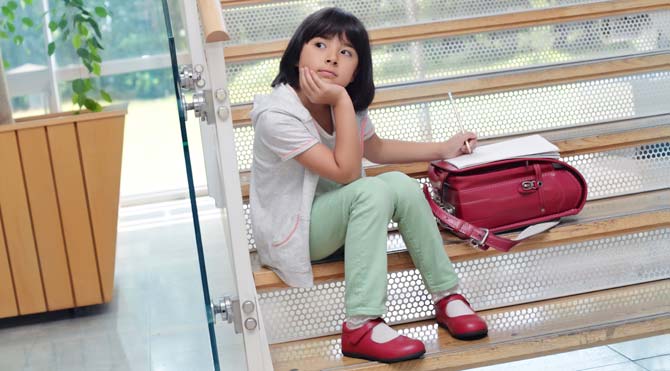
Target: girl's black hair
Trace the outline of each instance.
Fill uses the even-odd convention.
[[[340,35],[345,35],[347,39],[352,45],[358,56],[358,65],[354,75],[354,79],[346,88],[356,112],[364,110],[370,105],[374,97],[375,91],[372,68],[372,61],[368,33],[360,20],[350,13],[338,8],[332,7],[322,9],[308,16],[300,25],[292,37],[280,61],[279,73],[272,82],[272,87],[282,83],[290,84],[294,89],[299,89],[299,82],[298,63],[303,46],[315,37],[331,38]]]

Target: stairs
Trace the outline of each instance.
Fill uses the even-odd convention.
[[[421,339],[426,345],[427,352],[422,359],[391,365],[344,357],[340,353],[339,335],[273,345],[271,349],[275,370],[410,370],[417,371],[440,370],[460,370],[552,354],[666,333],[670,330],[670,282],[666,279],[653,282],[583,294],[488,310],[479,312],[489,325],[489,337],[475,341],[464,341],[456,340],[430,320],[395,326],[403,335]]]
[[[571,0],[490,2],[482,0],[358,2],[322,1],[317,4],[305,1],[221,0],[231,39],[224,44],[235,148],[246,227],[247,246],[234,247],[249,250],[262,327],[275,370],[459,370],[578,349],[670,332],[670,79],[670,0],[608,1]],[[248,183],[254,133],[248,116],[253,95],[267,93],[289,36],[303,18],[321,6],[337,5],[356,14],[370,28],[377,93],[369,112],[379,137],[421,141],[444,141],[459,129],[446,94],[452,91],[468,129],[478,132],[483,144],[537,132],[559,146],[563,159],[585,174],[589,188],[588,202],[581,214],[564,219],[558,227],[527,240],[508,253],[475,250],[448,233],[443,233],[444,246],[461,280],[461,290],[490,325],[489,337],[471,342],[456,341],[434,323],[432,303],[393,223],[389,223],[388,254],[388,312],[384,318],[402,333],[423,340],[429,350],[422,359],[388,365],[341,356],[339,334],[344,316],[344,262],[339,259],[313,265],[316,286],[309,289],[288,288],[272,271],[259,265],[249,220]],[[417,179],[418,185],[426,182],[427,163],[381,166],[367,163],[367,176],[399,170]]]

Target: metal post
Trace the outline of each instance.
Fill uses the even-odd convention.
[[[246,233],[239,174],[235,146],[233,125],[227,83],[223,42],[203,43],[196,2],[185,0],[183,6],[191,59],[193,66],[202,66],[201,74],[205,82],[197,86],[197,90],[208,94],[213,104],[213,112],[208,112],[205,124],[208,138],[216,140],[204,142],[203,147],[212,142],[216,145],[215,149],[204,148],[206,160],[213,161],[220,187],[217,203],[221,207],[225,234],[225,244],[232,259],[232,265],[239,303],[244,303],[245,309],[241,311],[242,328],[248,371],[262,371],[273,370],[268,341],[259,307],[258,299],[253,277]],[[206,155],[216,153],[214,158]],[[207,173],[208,179],[214,174]]]

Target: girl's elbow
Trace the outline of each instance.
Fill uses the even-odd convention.
[[[341,178],[339,182],[339,183],[344,184],[348,184],[353,182],[357,180],[361,177],[361,168],[359,167],[356,169],[354,169],[341,174]]]

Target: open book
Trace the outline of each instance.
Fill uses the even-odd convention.
[[[492,144],[477,147],[472,154],[467,154],[445,160],[454,166],[460,169],[500,160],[515,158],[521,158],[538,157],[559,159],[559,148],[540,135],[532,135],[503,141]]]

